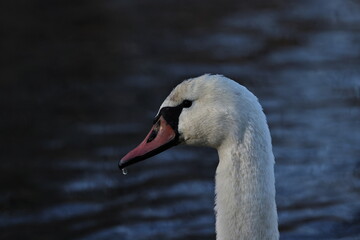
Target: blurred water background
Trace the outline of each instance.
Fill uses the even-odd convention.
[[[298,1],[270,0],[234,1],[166,0],[144,1],[137,0],[73,1],[17,1],[1,1],[0,14],[2,32],[0,62],[1,151],[0,194],[0,239],[136,239],[215,239],[213,204],[214,175],[218,160],[216,151],[204,148],[176,147],[142,163],[129,168],[129,175],[123,176],[117,167],[119,158],[141,141],[150,128],[151,122],[161,103],[173,87],[184,79],[207,73],[220,73],[234,79],[247,87],[258,96],[268,118],[274,145],[277,197],[281,239],[360,239],[360,2],[356,0],[308,0]]]

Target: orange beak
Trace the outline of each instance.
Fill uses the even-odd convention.
[[[134,149],[127,154],[120,160],[119,164],[119,168],[122,169],[137,162],[144,160],[153,156],[169,148],[178,144],[178,135],[177,131],[172,128],[161,115],[157,121],[152,127],[150,131],[143,141]]]

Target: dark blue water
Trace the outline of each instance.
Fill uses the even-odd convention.
[[[215,239],[213,206],[214,175],[217,164],[216,150],[179,146],[128,169],[129,173],[124,177],[117,167],[118,159],[140,142],[149,130],[152,119],[161,103],[174,86],[184,79],[207,73],[221,73],[246,86],[258,96],[268,118],[274,145],[277,198],[281,239],[360,239],[360,2],[354,0],[256,1],[249,3],[207,1],[140,1],[60,2],[23,1],[3,3],[1,14],[5,34],[1,41],[3,48],[0,85],[1,127],[0,224],[0,239]]]

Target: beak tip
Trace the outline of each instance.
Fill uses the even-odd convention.
[[[125,166],[124,167],[125,162],[121,160],[120,160],[118,164],[119,169],[122,170]]]

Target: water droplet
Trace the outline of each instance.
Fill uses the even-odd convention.
[[[123,168],[122,171],[123,175],[127,175],[128,173],[127,169],[125,168]]]

